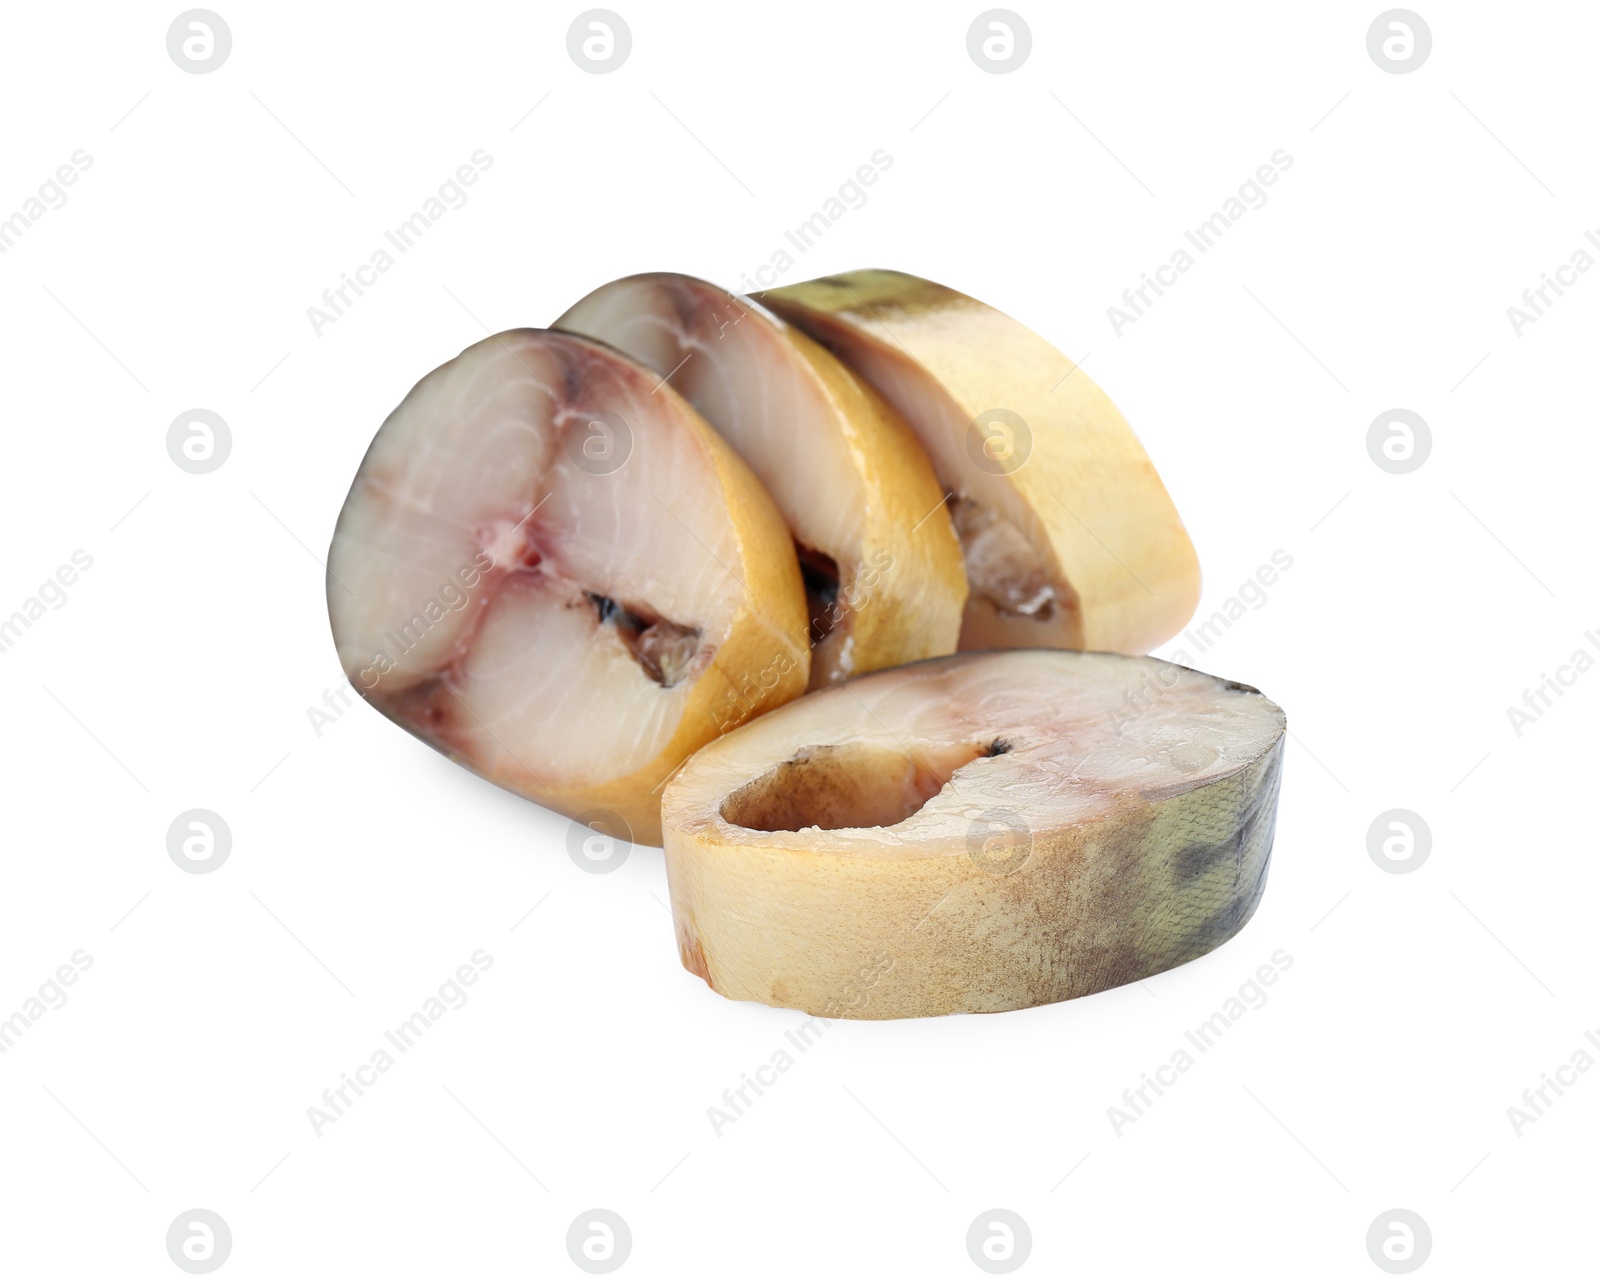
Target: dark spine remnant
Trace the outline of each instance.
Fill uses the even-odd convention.
[[[843,617],[843,608],[839,601],[840,580],[837,563],[826,554],[795,544],[807,598],[809,621],[810,642],[814,648],[830,634]]]
[[[585,591],[585,596],[594,607],[600,624],[611,624],[630,653],[651,679],[664,688],[672,688],[690,672],[699,649],[700,630],[655,617],[641,608],[630,608],[600,594]]]

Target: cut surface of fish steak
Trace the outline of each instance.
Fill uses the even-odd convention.
[[[812,688],[828,685],[848,676],[955,651],[966,592],[960,548],[943,502],[944,492],[914,434],[883,400],[863,385],[831,354],[762,307],[706,281],[673,273],[652,273],[617,280],[592,292],[557,320],[554,328],[586,334],[608,342],[665,378],[735,448],[767,487],[802,551],[824,584],[811,600]]]
[[[1045,646],[1136,653],[1147,651],[1179,632],[1199,600],[1199,567],[1191,542],[1149,457],[1116,406],[1072,361],[1027,327],[975,299],[930,281],[894,271],[861,270],[765,291],[754,297],[831,350],[888,401],[917,433],[952,501],[952,516],[964,549],[969,589],[960,649]]]
[[[722,995],[825,1015],[878,1018],[1005,1010],[1064,1000],[1130,982],[1196,958],[1228,940],[1251,916],[1264,889],[1276,811],[1285,720],[1280,708],[1255,690],[1154,658],[1049,650],[969,653],[877,673],[804,698],[730,734],[695,756],[664,792],[663,817],[668,874],[681,960]]]
[[[530,330],[491,336],[424,378],[385,422],[369,449],[341,513],[329,555],[328,601],[340,661],[361,694],[397,723],[494,782],[572,815],[599,808],[620,817],[631,841],[658,842],[660,780],[683,758],[725,728],[803,691],[809,658],[786,639],[804,631],[804,594],[783,523],[748,469],[687,404],[650,374],[611,349],[577,337]]]

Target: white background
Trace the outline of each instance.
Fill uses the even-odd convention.
[[[1517,337],[1505,312],[1599,228],[1593,6],[1424,5],[1434,50],[1420,71],[1388,75],[1366,53],[1378,4],[1022,5],[1034,48],[1018,72],[985,74],[965,50],[978,3],[616,4],[634,37],[620,71],[587,75],[565,49],[576,6],[217,4],[234,37],[229,61],[205,76],[178,70],[164,44],[178,5],[13,6],[0,53],[0,218],[83,148],[93,166],[0,260],[5,450],[0,616],[19,608],[79,548],[94,564],[0,659],[7,723],[0,1015],[18,1007],[79,948],[94,964],[0,1059],[0,1274],[11,1280],[182,1279],[163,1243],[180,1211],[215,1209],[235,1238],[219,1279],[579,1279],[564,1237],[583,1209],[618,1211],[635,1239],[624,1278],[976,1280],[966,1228],[986,1208],[1015,1210],[1034,1235],[1020,1278],[1382,1279],[1364,1247],[1369,1223],[1394,1206],[1420,1213],[1435,1240],[1423,1277],[1491,1280],[1590,1270],[1600,1072],[1589,1072],[1518,1138],[1506,1111],[1600,1026],[1594,945],[1594,671],[1518,737],[1505,712],[1600,629],[1593,565],[1595,271]],[[1201,551],[1207,617],[1280,548],[1294,566],[1241,621],[1195,663],[1260,687],[1287,709],[1292,732],[1272,875],[1256,918],[1224,949],[1146,984],[1012,1015],[836,1025],[735,1125],[715,1136],[706,1109],[772,1056],[801,1014],[724,1001],[677,964],[659,851],[597,878],[567,857],[567,821],[479,782],[362,705],[316,733],[306,710],[340,683],[318,565],[352,474],[378,423],[416,379],[492,329],[545,324],[599,282],[644,269],[684,270],[737,287],[878,148],[893,167],[780,281],[875,265],[940,279],[1008,311],[1083,363],[1141,433]],[[450,1014],[319,1139],[305,1113],[478,948],[495,963]],[[1120,338],[1105,312],[1281,147],[1294,163],[1255,209]],[[494,163],[456,208],[320,338],[305,314],[479,148]],[[1294,965],[1247,1016],[1119,1138],[1106,1111],[1280,948]],[[233,453],[215,473],[190,476],[166,456],[167,425],[194,406],[227,420]],[[1420,413],[1434,437],[1423,468],[1390,476],[1367,457],[1367,426],[1392,406]],[[224,816],[234,848],[214,874],[183,873],[166,854],[167,825],[197,806]],[[1368,824],[1394,806],[1427,819],[1433,854],[1403,877],[1368,858]]]

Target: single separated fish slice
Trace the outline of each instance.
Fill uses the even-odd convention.
[[[570,335],[519,329],[485,339],[425,377],[386,420],[366,453],[339,518],[328,559],[328,607],[341,665],[368,701],[401,726],[487,779],[622,839],[659,844],[659,790],[666,776],[688,755],[726,728],[802,693],[809,671],[803,587],[784,523],[752,473],[692,408],[655,376],[606,346]]]
[[[592,292],[556,321],[555,328],[600,338],[664,377],[740,453],[769,491],[794,537],[810,598],[811,687],[955,650],[967,591],[962,557],[937,478],[915,436],[896,413],[825,350],[769,312],[706,281],[671,273],[651,273],[615,281]]]
[[[1114,404],[1074,363],[1029,329],[987,305],[933,282],[893,271],[863,270],[765,291],[755,298],[829,348],[895,407],[918,434],[951,501],[951,514],[963,547],[970,590],[960,640],[961,650],[1040,646],[1136,653],[1150,650],[1181,630],[1199,601],[1199,569],[1193,546],[1148,456]]]
[[[833,1017],[886,1018],[1007,1010],[1065,1000],[1128,983],[1192,960],[1226,942],[1250,918],[1263,892],[1273,837],[1285,723],[1283,711],[1256,690],[1154,658],[1050,650],[970,653],[885,671],[806,696],[729,734],[694,756],[664,792],[662,819],[673,911],[682,963],[722,995]]]

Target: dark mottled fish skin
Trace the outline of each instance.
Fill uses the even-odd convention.
[[[1031,1004],[1054,1003],[1126,985],[1192,961],[1222,946],[1246,925],[1264,896],[1281,782],[1282,738],[1248,768],[1193,792],[1146,804],[1146,814],[1110,818],[1103,837],[1074,852],[1035,851],[1033,867],[1008,883],[1018,902],[1064,902],[1077,908],[1051,951],[1018,957],[996,948],[987,961],[1027,987]]]
[[[1192,898],[1183,917],[1185,927],[1171,945],[1170,961],[1163,961],[1164,950],[1159,947],[1152,951],[1151,961],[1163,960],[1161,970],[1198,958],[1230,940],[1251,918],[1264,892],[1273,841],[1282,774],[1282,739],[1266,757],[1236,777],[1238,794],[1236,816],[1228,832],[1215,839],[1186,845],[1173,854],[1170,864],[1173,901]]]

